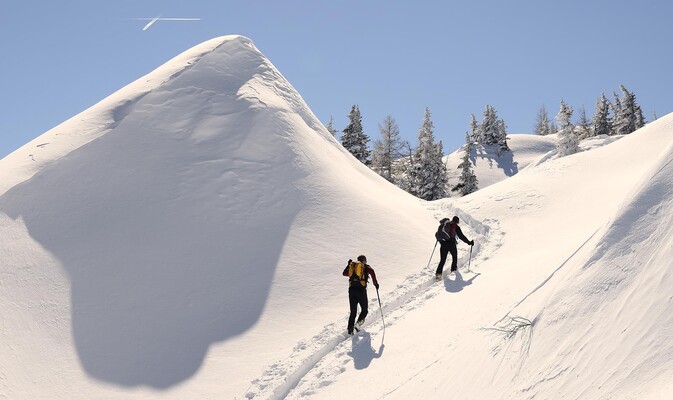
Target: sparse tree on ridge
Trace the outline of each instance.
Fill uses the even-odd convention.
[[[381,139],[375,141],[374,151],[372,157],[372,169],[387,180],[393,183],[393,161],[401,157],[404,144],[400,136],[399,128],[395,120],[392,116],[388,115],[380,125],[379,123],[379,128]]]
[[[480,132],[479,125],[474,114],[470,114],[471,119],[470,124],[470,130],[471,140],[473,143],[476,142],[481,142],[481,137]]]
[[[603,92],[597,101],[594,117],[592,121],[592,130],[594,136],[603,135],[611,135],[613,131],[612,125],[612,121],[609,114],[611,105]]]
[[[621,102],[619,97],[616,92],[613,92],[613,102],[611,105],[613,113],[612,125],[612,129],[611,135],[616,135],[618,130],[619,121],[619,117],[622,112]]]
[[[411,171],[413,164],[414,152],[409,142],[405,140],[402,143],[402,157],[394,163],[393,174],[393,180],[398,187],[409,193],[414,194],[412,188],[413,185],[412,180],[412,175]]]
[[[361,162],[367,165],[370,165],[370,151],[368,148],[369,137],[363,132],[361,114],[357,105],[353,105],[349,117],[349,123],[347,127],[343,129],[343,134],[341,138],[342,145]]]
[[[462,170],[459,180],[459,183],[451,190],[455,191],[459,191],[463,196],[474,192],[478,190],[478,180],[473,171],[472,164],[470,160],[471,155],[474,145],[469,132],[466,135],[465,153],[462,159],[462,163],[457,167]]]
[[[574,131],[574,127],[571,121],[573,111],[572,107],[566,105],[564,101],[561,99],[560,110],[556,117],[559,129],[558,134],[558,141],[556,147],[559,157],[561,157],[573,154],[579,151],[579,140]]]
[[[487,105],[483,115],[483,119],[478,129],[480,138],[480,143],[484,145],[497,145],[497,152],[499,156],[504,151],[509,151],[507,143],[506,125],[502,119],[498,118],[496,111],[492,106]]]
[[[576,133],[577,133],[579,139],[583,139],[592,136],[591,123],[586,114],[586,111],[584,105],[582,105],[579,110],[579,116],[578,116]]]
[[[327,131],[334,137],[336,137],[337,131],[334,127],[333,124],[333,118],[331,115],[328,123],[326,126]]]
[[[550,134],[554,134],[558,133],[558,128],[555,122],[554,121],[550,121],[549,128]]]
[[[497,139],[497,148],[496,152],[499,157],[503,152],[510,150],[507,143],[506,124],[505,126],[504,120],[500,119],[498,121],[498,129],[500,133]]]
[[[409,171],[411,178],[411,185],[410,192],[421,199],[430,200],[435,200],[441,198],[446,197],[446,185],[448,180],[446,167],[442,159],[443,155],[443,146],[441,142],[435,144],[434,133],[434,128],[429,109],[426,106],[424,120],[419,132],[418,138],[419,144],[413,157],[413,161]]]
[[[540,135],[547,135],[551,133],[550,128],[550,123],[545,105],[543,104],[538,112],[536,119],[535,127],[534,129],[534,133]]]
[[[615,112],[614,122],[613,122],[615,133],[621,135],[631,133],[645,125],[645,120],[641,109],[635,100],[635,94],[627,90],[623,85],[619,85],[622,92],[621,100],[618,98],[616,93],[614,94],[616,107]]]

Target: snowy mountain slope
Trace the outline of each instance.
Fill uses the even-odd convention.
[[[191,49],[185,52],[158,68],[150,74],[141,78],[86,110],[36,138],[7,156],[2,161],[3,167],[0,171],[0,194],[19,183],[24,181],[43,168],[47,164],[64,156],[73,150],[99,137],[115,128],[124,118],[133,105],[145,95],[186,70],[199,58],[214,49],[221,41],[217,39],[213,39]]]
[[[509,177],[513,176],[530,164],[544,155],[554,150],[556,142],[556,135],[541,136],[539,135],[517,134],[508,136],[508,144],[511,150],[498,156],[495,147],[476,145],[470,157],[474,172],[478,179],[480,189],[484,188]],[[461,172],[459,166],[464,155],[463,147],[444,157],[449,179],[449,187],[453,187],[458,184]],[[456,192],[450,192],[452,196],[460,197]]]
[[[557,160],[531,141],[526,162],[516,158],[518,174],[500,181],[464,198],[425,203],[403,193],[355,161],[324,129],[291,86],[247,38],[230,35],[199,45],[1,160],[0,231],[4,240],[0,242],[0,395],[14,399],[114,399],[255,398],[378,399],[665,398],[670,390],[672,328],[670,316],[670,166],[673,114],[663,118],[607,146],[589,145],[592,150]],[[341,273],[347,258],[366,253],[380,280],[385,329],[373,288],[365,333],[343,340],[347,310],[346,283]],[[459,244],[461,272],[437,284],[432,277],[438,251],[428,266],[437,218],[459,214],[465,234],[476,241],[470,261],[469,247]]]
[[[194,48],[1,160],[0,228],[5,239],[0,245],[0,302],[3,312],[0,354],[2,360],[0,391],[10,398],[231,398],[242,395],[266,366],[289,355],[299,338],[309,338],[329,323],[344,321],[347,284],[341,273],[347,259],[364,253],[382,276],[382,294],[388,293],[409,274],[409,269],[428,249],[427,230],[434,230],[435,221],[418,200],[392,186],[352,158],[322,126],[291,86],[247,38],[232,36],[215,39]]]
[[[474,399],[585,399],[669,398],[673,323],[670,315],[673,287],[670,271],[671,238],[670,233],[671,180],[669,172],[672,153],[673,115],[669,115],[608,146],[550,161],[463,198],[429,203],[440,214],[457,213],[470,216],[465,222],[479,221],[489,232],[477,246],[470,273],[465,271],[431,288],[408,304],[411,309],[395,319],[395,312],[385,318],[395,321],[384,331],[377,327],[325,357],[316,374],[308,373],[287,398],[337,399],[348,391],[355,379],[365,383],[358,388],[359,399],[447,398]],[[342,371],[322,379],[329,366],[343,365]],[[467,262],[468,252],[462,245],[463,265]],[[365,360],[370,363],[365,369],[357,367]]]
[[[488,146],[476,145],[470,157],[474,172],[478,179],[478,187],[482,189],[512,176],[529,167],[533,167],[556,157],[556,151],[555,147],[558,139],[556,134],[546,135],[546,136],[526,134],[514,134],[508,136],[508,144],[510,151],[497,155],[495,146]],[[444,157],[446,167],[449,180],[448,185],[451,189],[458,184],[461,173],[460,165],[465,151],[461,148]],[[580,151],[587,151],[606,145],[622,138],[624,136],[603,136],[584,139],[580,143]],[[461,197],[458,192],[450,192],[451,197]]]

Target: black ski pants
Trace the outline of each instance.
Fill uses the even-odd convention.
[[[364,321],[368,313],[368,304],[367,291],[365,287],[358,287],[350,287],[349,292],[350,314],[348,322],[348,332],[352,333],[354,326],[357,313],[357,307],[359,303],[361,310],[357,321]]]
[[[444,265],[447,259],[448,253],[451,253],[452,258],[451,271],[457,271],[457,243],[453,240],[448,241],[439,241],[440,245],[440,261],[436,270],[436,274],[442,274]]]

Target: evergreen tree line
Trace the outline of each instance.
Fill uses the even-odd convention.
[[[379,125],[380,138],[375,140],[373,151],[369,148],[370,137],[363,131],[361,114],[358,105],[353,105],[348,117],[350,123],[342,130],[341,143],[355,157],[390,182],[421,199],[434,200],[447,197],[450,190],[465,195],[478,190],[478,181],[469,158],[476,144],[493,149],[498,156],[508,150],[506,125],[492,106],[486,105],[481,123],[471,114],[470,128],[466,135],[463,160],[458,167],[461,171],[459,183],[448,189],[447,167],[443,161],[443,144],[434,138],[434,127],[429,109],[425,109],[424,119],[419,130],[417,147],[413,149],[409,142],[401,139],[399,128],[394,118],[389,114]],[[557,152],[560,157],[579,151],[579,140],[600,135],[626,135],[645,125],[646,121],[633,93],[627,90],[624,85],[620,85],[622,97],[613,92],[613,103],[603,93],[597,100],[594,117],[589,119],[582,105],[576,123],[572,123],[573,108],[561,100],[559,111],[552,122],[543,104],[537,115],[534,132],[541,135],[558,134]],[[331,116],[326,128],[335,138],[338,134]]]
[[[540,109],[537,115],[534,130],[536,134],[545,135],[559,132],[564,129],[571,131],[580,139],[601,135],[621,135],[628,134],[644,126],[646,122],[641,107],[637,104],[635,94],[626,89],[624,85],[620,85],[622,95],[620,99],[617,93],[613,91],[613,102],[610,102],[603,92],[597,100],[593,118],[589,120],[583,105],[579,111],[579,115],[575,125],[571,123],[573,109],[562,101],[559,112],[556,117],[557,124],[549,120],[548,114],[544,104]]]
[[[358,105],[353,105],[349,115],[349,123],[342,131],[341,144],[357,159],[386,179],[404,190],[422,199],[433,200],[447,197],[449,193],[447,168],[443,160],[444,153],[442,141],[436,141],[434,134],[434,126],[429,109],[425,109],[423,121],[419,129],[417,146],[413,149],[408,141],[402,140],[398,126],[394,118],[389,114],[379,125],[380,138],[375,140],[373,152],[369,148],[370,137],[364,133],[362,126],[362,118]],[[506,125],[492,106],[487,105],[480,124],[472,114],[471,130],[466,136],[465,155],[463,161],[458,167],[461,171],[459,183],[451,189],[464,195],[476,191],[478,183],[469,158],[475,143],[494,147],[499,155],[504,151],[508,151]],[[326,128],[335,138],[338,132],[333,125],[331,116]]]

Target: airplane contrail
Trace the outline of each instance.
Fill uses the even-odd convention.
[[[200,18],[169,18],[163,17],[157,16],[159,17],[149,18],[130,18],[128,19],[135,20],[140,20],[151,21],[145,25],[142,29],[144,31],[148,29],[151,25],[158,21],[198,21],[202,19]]]

